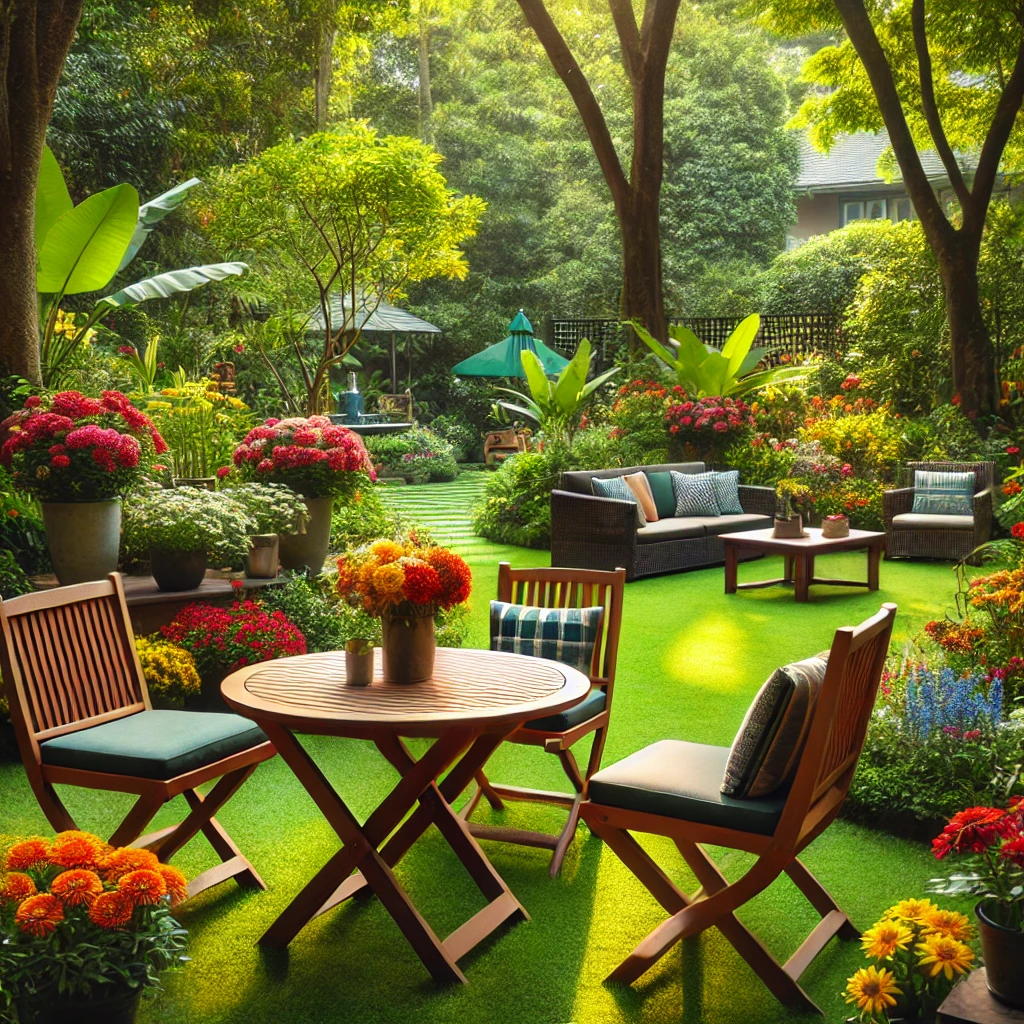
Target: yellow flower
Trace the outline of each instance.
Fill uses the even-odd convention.
[[[971,939],[975,936],[975,931],[967,916],[959,912],[939,909],[925,918],[926,934],[934,933],[963,942]]]
[[[395,562],[400,558],[407,554],[406,548],[401,544],[388,540],[380,540],[373,543],[370,548],[371,555],[382,565]]]
[[[236,397],[228,396],[227,399],[229,405],[236,410],[248,410],[248,407],[246,403]]]
[[[891,957],[895,952],[905,950],[913,940],[914,936],[912,930],[898,920],[883,920],[864,933],[861,940],[864,952],[870,959],[881,960]]]
[[[928,915],[939,909],[928,899],[908,899],[899,902],[888,910],[885,916],[889,918],[894,918],[910,923],[923,924]]]
[[[902,995],[902,991],[895,985],[895,974],[885,969],[878,970],[874,965],[864,969],[858,970],[848,981],[846,989],[847,994],[846,1003],[856,1005],[857,1009],[863,1013],[878,1015],[897,1004],[895,996]]]
[[[936,978],[941,972],[947,980],[953,980],[955,974],[964,975],[970,971],[974,956],[973,952],[961,941],[938,934],[927,935],[915,948],[919,956],[919,965],[923,973],[930,978]]]
[[[373,583],[376,593],[382,600],[397,603],[402,599],[402,589],[405,579],[404,569],[398,563],[392,562],[380,566],[373,572]]]

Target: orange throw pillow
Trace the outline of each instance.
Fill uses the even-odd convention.
[[[648,523],[659,520],[657,509],[647,476],[642,472],[625,475],[624,480],[633,492],[644,513]]]

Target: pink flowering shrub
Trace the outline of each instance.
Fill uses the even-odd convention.
[[[69,502],[109,500],[131,489],[155,456],[167,452],[167,445],[148,417],[133,406],[126,396],[116,391],[105,391],[99,399],[88,397],[76,391],[56,393],[47,405],[37,396],[32,396],[25,402],[25,411],[0,450],[0,463],[9,468],[18,485],[35,493],[42,501]]]
[[[347,428],[332,424],[326,416],[314,416],[309,418],[271,419],[250,431],[244,440],[235,450],[233,460],[245,479],[266,483],[283,483],[306,497],[334,496],[352,493],[366,476],[375,481],[376,473],[360,436]]]
[[[683,440],[700,442],[711,433],[720,437],[748,432],[754,427],[754,418],[749,408],[743,401],[714,396],[691,400],[686,400],[668,405],[665,417],[669,432]]]

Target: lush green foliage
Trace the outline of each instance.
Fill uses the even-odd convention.
[[[41,512],[37,501],[17,488],[9,472],[0,464],[0,548],[10,552],[21,569],[28,574],[48,572],[51,568]]]
[[[364,443],[379,473],[389,476],[403,477],[412,482],[441,482],[454,480],[458,473],[453,446],[431,429],[418,427],[400,433],[368,435],[364,438]]]
[[[328,596],[330,582],[321,578],[311,579],[302,574],[293,575],[282,587],[267,588],[260,599],[263,606],[270,611],[281,611],[305,636],[307,653],[320,653],[343,649],[348,637],[343,616]]]
[[[232,485],[225,493],[242,508],[248,519],[250,534],[299,533],[308,519],[308,510],[302,499],[290,488],[282,484],[266,483],[244,483]]]
[[[349,499],[343,501],[335,500],[332,512],[331,551],[342,552],[378,537],[395,536],[402,528],[400,517],[385,504],[381,497],[379,488],[366,480]]]
[[[0,550],[0,599],[12,598],[31,591],[32,587],[30,581],[11,550],[4,548]]]

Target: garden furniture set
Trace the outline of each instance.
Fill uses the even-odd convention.
[[[528,445],[528,438],[525,432],[511,428],[493,431],[486,435],[484,442],[484,458],[486,464],[491,465],[512,455],[527,451]]]
[[[223,697],[236,714],[153,711],[134,646],[121,578],[86,583],[0,602],[0,667],[10,684],[12,719],[33,791],[52,826],[59,831],[77,827],[53,788],[56,783],[139,794],[139,799],[110,841],[147,847],[165,862],[201,830],[223,861],[192,881],[190,895],[233,877],[244,886],[266,886],[213,816],[262,762],[279,752],[343,843],[258,941],[267,947],[285,946],[313,919],[354,896],[376,894],[436,981],[465,982],[458,961],[505,923],[529,916],[481,849],[476,837],[553,848],[551,875],[556,874],[581,817],[671,914],[610,976],[632,983],[679,940],[717,926],[780,1001],[801,1010],[817,1010],[797,980],[833,936],[855,939],[859,932],[797,857],[838,815],[856,766],[878,687],[896,608],[889,603],[861,626],[837,630],[830,653],[781,668],[763,685],[731,749],[664,739],[599,771],[610,714],[626,571],[514,570],[506,563],[500,569],[499,599],[491,604],[492,650],[440,649],[431,679],[411,685],[384,682],[379,650],[369,686],[348,685],[344,652],[296,656],[240,668],[222,683]],[[443,941],[434,933],[392,871],[431,824],[438,828],[488,902]],[[365,821],[360,824],[296,736],[297,732],[371,740],[401,779]],[[734,915],[785,872],[823,918],[785,965],[779,965]],[[492,784],[483,771],[488,758],[505,739],[535,745],[558,755],[575,792],[561,795]],[[551,801],[569,808],[569,821],[560,836],[489,828],[467,820],[483,795],[498,809],[502,799]],[[693,897],[676,888],[630,833],[645,832],[672,838],[702,887]],[[745,850],[758,858],[739,880],[729,884],[700,844]],[[136,839],[162,804],[181,792],[191,808],[182,823]],[[586,772],[580,772],[570,747],[588,733],[595,738]],[[403,742],[405,736],[435,739],[418,760]],[[475,779],[478,787],[462,815],[452,805]],[[205,798],[195,787],[219,778]]]

